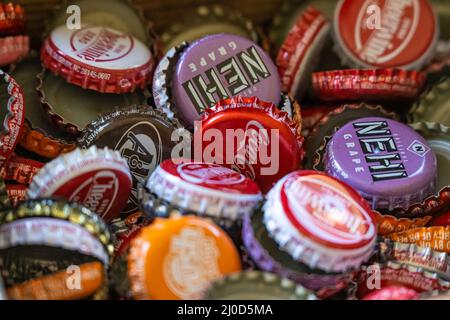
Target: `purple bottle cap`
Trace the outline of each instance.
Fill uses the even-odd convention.
[[[424,138],[408,126],[391,119],[378,117],[370,117],[354,120],[344,126],[334,134],[327,147],[325,158],[325,170],[331,175],[346,182],[360,192],[372,205],[372,209],[386,209],[391,210],[398,207],[405,208],[414,203],[422,201],[425,197],[434,192],[437,173],[437,161],[434,153]]]
[[[267,53],[255,43],[245,38],[239,36],[226,34],[217,34],[215,35],[207,36],[193,43],[185,50],[180,58],[174,71],[172,86],[172,92],[175,104],[186,121],[191,124],[196,120],[200,120],[200,115],[204,110],[213,106],[219,101],[238,95],[248,97],[257,97],[262,100],[278,104],[281,96],[281,89],[280,80],[277,69]]]

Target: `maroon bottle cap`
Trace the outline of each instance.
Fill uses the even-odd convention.
[[[117,217],[126,204],[130,194],[132,185],[132,180],[127,163],[118,152],[107,149],[97,149],[94,145],[86,150],[75,149],[74,151],[61,156],[46,164],[34,178],[28,190],[28,198],[32,199],[44,197],[57,196],[82,204],[100,216],[107,222]]]
[[[64,24],[53,30],[45,41],[41,50],[41,60],[44,66],[65,79],[68,82],[84,88],[106,93],[121,93],[132,92],[138,88],[144,88],[150,79],[154,64],[154,58],[146,45],[136,38],[130,35],[117,30],[105,27],[85,25],[80,30],[69,30]]]
[[[417,98],[425,82],[425,75],[417,71],[409,71],[398,69],[373,69],[367,70],[352,69],[348,70],[339,70],[313,73],[312,79],[314,95],[320,99],[326,101],[362,101],[411,100]]]
[[[278,53],[276,62],[284,90],[298,99],[300,99],[305,91],[310,80],[309,76],[312,72],[319,62],[317,58],[325,43],[330,26],[327,20],[318,10],[311,6],[300,14],[296,22],[286,37]]]
[[[25,110],[23,92],[21,88],[14,79],[7,74],[0,70],[0,90],[1,94],[0,105],[1,110],[0,115],[1,115],[0,119],[3,123],[3,127],[0,133],[0,167],[3,167],[8,158],[12,155],[14,149],[19,141],[20,136],[24,121]]]
[[[170,94],[177,109],[184,120],[192,127],[195,120],[199,120],[202,112],[206,109],[211,107],[219,101],[239,95],[248,96],[256,96],[262,100],[278,104],[281,94],[280,81],[276,67],[264,50],[250,40],[236,35],[224,34],[207,36],[191,44],[184,49],[172,71],[172,80],[170,84]]]
[[[12,207],[14,208],[18,207],[21,202],[26,200],[27,196],[27,185],[19,184],[9,184],[9,182],[6,186],[7,191],[11,204]]]
[[[247,176],[257,183],[263,193],[268,192],[272,185],[286,174],[299,168],[303,155],[303,138],[299,135],[297,123],[290,119],[286,113],[278,110],[274,104],[262,101],[256,98],[248,98],[237,97],[219,102],[215,107],[205,110],[200,127],[196,128],[194,135],[194,157],[205,162],[210,162],[229,167]],[[208,143],[212,134],[216,136],[217,143]],[[210,151],[221,144],[220,149],[214,153]]]
[[[346,182],[353,187],[371,203],[372,208],[392,210],[397,207],[407,208],[417,202],[421,202],[424,198],[433,193],[436,185],[437,163],[435,154],[425,139],[408,126],[390,119],[377,117],[369,117],[351,121],[336,132],[327,145],[324,162],[326,172]]]
[[[30,184],[33,178],[40,170],[44,165],[44,163],[30,159],[19,156],[13,154],[8,160],[3,168],[0,169],[1,175],[5,181],[13,181],[22,184]]]
[[[428,1],[390,1],[386,0],[374,1],[364,1],[340,0],[335,11],[334,24],[334,35],[337,45],[338,53],[351,64],[362,67],[414,69],[418,70],[432,58],[435,51],[439,34],[438,20],[434,13],[432,8]],[[373,9],[374,4],[378,10]]]

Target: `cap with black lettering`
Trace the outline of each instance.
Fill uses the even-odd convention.
[[[186,123],[188,127],[192,128],[195,120],[199,120],[204,110],[210,108],[219,101],[239,95],[249,97],[256,96],[262,100],[278,104],[281,96],[281,87],[277,69],[267,53],[255,43],[248,39],[240,36],[228,34],[217,34],[204,37],[186,46],[182,44],[176,52],[169,51],[166,59],[162,59],[158,67],[153,81],[155,96],[158,96],[158,92],[164,92],[171,100],[178,114]],[[166,101],[160,97],[155,100],[158,108],[165,108],[164,102],[160,105],[157,101]],[[160,79],[164,74],[164,80]]]
[[[371,204],[373,209],[383,209],[392,210],[397,207],[407,208],[414,203],[420,202],[426,197],[434,192],[437,173],[437,161],[434,153],[427,141],[410,127],[401,123],[387,118],[375,117],[369,117],[351,121],[336,132],[327,145],[324,161],[326,172],[346,182],[360,192]]]

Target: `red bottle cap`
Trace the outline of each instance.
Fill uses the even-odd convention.
[[[24,121],[25,112],[24,109],[24,98],[22,89],[12,77],[0,70],[0,90],[1,94],[0,103],[0,108],[2,108],[1,116],[0,120],[3,124],[2,130],[0,130],[0,167],[3,167],[8,158],[10,157],[19,140]]]
[[[365,67],[415,69],[419,69],[431,59],[436,48],[439,32],[437,19],[429,2],[424,0],[410,1],[371,0],[365,1],[341,0],[337,6],[334,19],[334,35],[336,40],[338,52],[349,64]]]
[[[340,70],[320,72],[314,73],[312,77],[313,89],[315,96],[322,100],[328,101],[351,100],[363,101],[372,100],[380,101],[385,100],[411,100],[417,98],[425,82],[426,78],[423,73],[416,71],[409,71],[398,69],[371,69],[365,70],[352,69],[348,70]]]
[[[7,181],[14,181],[21,184],[30,184],[33,178],[40,170],[44,165],[44,163],[30,159],[18,156],[13,154],[4,167],[0,171],[2,178]]]
[[[25,28],[24,13],[24,9],[18,4],[6,3],[8,4],[0,4],[0,36],[2,37],[10,35],[15,35],[23,33]]]
[[[9,36],[4,38],[0,38],[0,49],[1,47],[0,56],[0,66],[4,66],[13,63],[17,61],[21,58],[27,55],[29,51],[29,36],[23,35],[19,35],[15,36]]]
[[[147,188],[158,197],[174,205],[202,214],[216,218],[221,218],[230,219],[234,221],[242,218],[244,214],[251,213],[257,204],[262,198],[259,188],[252,180],[239,173],[228,168],[213,164],[191,162],[175,163],[171,160],[166,160],[156,169],[147,181]]]
[[[276,61],[284,90],[299,99],[307,87],[309,80],[309,76],[318,62],[317,56],[322,49],[327,38],[330,27],[329,23],[323,15],[314,7],[308,7],[305,11],[300,14],[296,22],[288,34],[278,53]]]
[[[416,299],[420,296],[418,292],[410,288],[404,286],[396,285],[393,285],[371,292],[360,300],[411,300]]]
[[[62,77],[68,82],[85,88],[105,93],[121,93],[132,92],[137,88],[144,88],[151,78],[154,62],[151,52],[141,41],[132,36],[110,28],[97,26],[86,26],[78,30],[70,30],[63,24],[52,31],[50,35],[45,41],[41,50],[41,60],[44,66]]]
[[[77,149],[69,153],[63,155],[46,164],[34,178],[28,190],[28,198],[34,199],[44,197],[60,196],[83,205],[99,215],[107,222],[119,216],[126,203],[131,192],[132,180],[126,160],[122,158],[118,152],[107,149],[97,149],[94,145],[86,150]]]
[[[356,191],[346,184],[332,177],[317,171],[296,171],[286,176],[275,185],[267,196],[267,201],[264,207],[264,223],[270,236],[278,243],[280,249],[288,253],[295,259],[311,267],[330,272],[343,272],[355,267],[358,267],[372,255],[377,235],[376,223],[368,204]]]
[[[11,207],[16,208],[22,201],[26,200],[27,190],[27,185],[19,184],[7,184],[6,187],[7,193],[11,203]]]
[[[446,212],[445,212],[434,217],[433,218],[429,223],[428,225],[431,226],[444,226],[442,227],[450,226],[450,211]]]
[[[254,97],[252,98],[235,97],[221,101],[214,107],[205,111],[201,123],[201,128],[197,127],[194,136],[195,159],[218,164],[229,167],[245,175],[255,181],[264,193],[268,192],[274,183],[288,173],[298,169],[304,154],[302,147],[304,139],[298,132],[298,125],[288,117],[287,113],[280,111],[274,104],[262,101]],[[212,135],[217,137],[216,142],[209,142]],[[210,153],[216,146],[218,150],[214,154]]]

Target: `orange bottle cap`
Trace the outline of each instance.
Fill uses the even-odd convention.
[[[143,228],[139,236],[132,240],[128,260],[128,273],[131,291],[134,298],[139,299],[196,299],[201,297],[203,292],[213,280],[219,280],[222,276],[242,270],[239,253],[232,241],[224,231],[208,220],[192,216],[178,217],[166,219],[157,218],[152,225]]]

